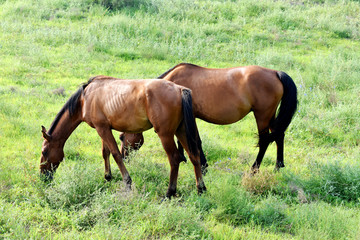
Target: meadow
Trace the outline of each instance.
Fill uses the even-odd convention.
[[[0,0],[0,239],[360,239],[360,110],[360,1],[304,0],[257,1],[241,0],[168,0]],[[111,158],[114,179],[110,182],[105,181],[100,139],[95,130],[84,124],[77,128],[65,145],[65,157],[51,183],[45,183],[38,177],[42,141],[41,124],[48,128],[60,109],[81,84],[96,75],[107,75],[122,78],[155,78],[180,62],[188,62],[207,67],[229,67],[249,65],[258,65],[287,72],[294,80],[298,88],[299,108],[285,136],[285,168],[275,173],[276,144],[270,145],[258,174],[251,176],[249,170],[256,157],[257,131],[252,112],[236,124],[220,126],[197,120],[210,170],[204,178],[208,191],[200,196],[196,192],[193,166],[189,161],[180,165],[178,184],[178,197],[163,201],[169,179],[169,164],[165,153],[156,134],[151,130],[145,132],[145,145],[138,151],[132,153],[125,163],[133,180],[133,191],[125,191],[121,174]],[[118,133],[114,132],[118,142]]]

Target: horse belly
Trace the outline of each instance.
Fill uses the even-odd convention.
[[[225,108],[221,108],[205,110],[203,108],[202,110],[198,112],[198,111],[195,112],[195,116],[201,119],[210,123],[225,125],[234,123],[240,120],[244,117],[250,112],[251,108],[241,109],[231,108],[227,107]]]
[[[125,107],[114,108],[112,112],[107,114],[107,118],[109,122],[113,129],[120,131],[127,132],[142,132],[147,130],[151,128],[152,126],[147,116],[145,109],[142,109],[142,107],[136,104],[132,105],[132,104]]]
[[[133,133],[143,132],[151,128],[152,128],[152,124],[150,122],[146,116],[146,118],[142,118],[139,116],[132,116],[129,114],[124,113],[124,117],[111,119],[111,124],[112,128],[118,131]]]
[[[239,95],[234,95],[229,92],[222,94],[215,94],[211,95],[209,94],[206,96],[212,96],[211,98],[199,96],[199,98],[194,97],[194,108],[195,116],[205,121],[216,124],[222,124],[222,125],[235,123],[240,120],[248,114],[251,110],[251,105],[247,99],[239,97]]]

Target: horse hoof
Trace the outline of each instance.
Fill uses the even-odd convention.
[[[251,176],[253,176],[259,172],[260,171],[259,168],[255,167],[252,167],[251,170],[251,174],[250,172]]]
[[[130,192],[131,190],[131,184],[126,184],[125,189],[125,191]]]
[[[171,197],[176,197],[176,190],[168,189],[168,190],[165,197],[169,199],[173,198]]]
[[[122,181],[124,181],[126,190],[129,190],[130,192],[131,188],[132,180],[130,176],[128,176]]]
[[[198,194],[199,196],[203,194],[203,193],[207,191],[206,187],[204,185],[203,187],[199,187],[198,190]]]
[[[171,196],[169,196],[166,194],[165,196],[161,198],[160,203],[165,203],[163,202],[169,201],[173,198],[176,198],[178,196],[176,194]]]
[[[104,177],[106,181],[111,181],[112,179],[112,175],[110,174],[105,174],[105,176]]]
[[[279,168],[284,168],[285,166],[283,162],[279,162],[281,163],[277,163],[275,169],[275,171],[279,171],[281,169]]]

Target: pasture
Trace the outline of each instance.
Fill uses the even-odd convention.
[[[161,0],[0,0],[0,239],[358,239],[360,235],[360,38],[360,1],[304,0],[259,1]],[[45,183],[38,177],[42,142],[41,124],[48,128],[63,105],[79,86],[93,76],[102,75],[132,79],[155,78],[181,61],[213,68],[258,65],[286,72],[293,78],[298,88],[299,107],[285,135],[284,168],[275,173],[276,147],[274,143],[269,146],[258,174],[252,176],[249,171],[258,153],[256,124],[252,112],[236,124],[220,126],[197,120],[204,151],[210,165],[204,180],[208,191],[199,197],[196,190],[193,166],[189,161],[180,165],[176,198],[163,201],[169,181],[169,162],[159,139],[153,129],[144,133],[145,143],[139,151],[132,153],[125,163],[133,182],[131,193],[126,191],[119,170],[111,156],[113,181],[105,181],[100,136],[85,123],[81,124],[67,141],[64,149],[65,157],[51,183]],[[119,144],[118,133],[113,133]]]

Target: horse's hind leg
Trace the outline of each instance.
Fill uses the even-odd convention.
[[[123,162],[122,156],[118,148],[117,144],[109,127],[95,126],[96,129],[99,135],[102,139],[105,145],[106,145],[113,156],[119,168],[123,178],[123,180],[126,185],[127,189],[131,189],[131,185],[132,181],[128,172]]]
[[[103,140],[102,141],[102,155],[104,160],[105,168],[105,172],[104,176],[107,181],[110,181],[112,178],[110,163],[110,151],[106,144],[105,144]]]
[[[184,155],[184,149],[179,140],[177,141],[178,145],[178,149],[183,162],[187,162],[187,161]]]
[[[183,160],[178,150],[174,141],[174,136],[172,135],[160,135],[159,133],[159,137],[162,143],[164,149],[168,157],[171,169],[170,172],[170,179],[168,189],[166,195],[166,197],[170,198],[176,194],[177,181],[180,162]]]
[[[208,164],[202,148],[202,144],[199,134],[198,137],[198,141],[197,143],[200,151],[200,155],[201,169],[203,175],[205,176],[207,172],[207,170]],[[182,145],[178,139],[178,148],[181,155],[184,160],[182,161],[186,162],[186,159],[184,155],[184,149]]]
[[[194,167],[195,174],[196,180],[196,184],[199,195],[200,194],[207,190],[206,189],[202,176],[202,168],[201,164],[200,155],[201,149],[198,150],[200,151],[196,154],[190,152],[189,149],[186,138],[185,131],[183,127],[180,127],[176,133],[176,135],[181,144],[185,149],[188,154],[191,161]]]
[[[198,146],[200,151],[200,155],[201,169],[203,175],[206,175],[207,171],[208,163],[202,148],[202,142],[199,135],[198,136]]]
[[[276,170],[280,170],[278,169],[285,167],[284,162],[284,140],[285,134],[283,133],[281,134],[280,134],[275,137],[275,141],[277,145],[277,157],[276,166]]]
[[[269,114],[269,112],[265,111],[254,111],[254,113],[257,124],[259,136],[259,140],[258,144],[259,150],[257,157],[253,165],[252,166],[252,171],[255,172],[259,169],[264,156],[266,151],[268,147],[271,142],[269,131],[270,120],[274,118],[274,114]]]
[[[259,143],[258,141],[259,151],[257,157],[253,165],[252,164],[252,169],[255,173],[259,169],[264,156],[267,149],[270,143],[269,138],[269,130],[267,129],[259,133]]]

